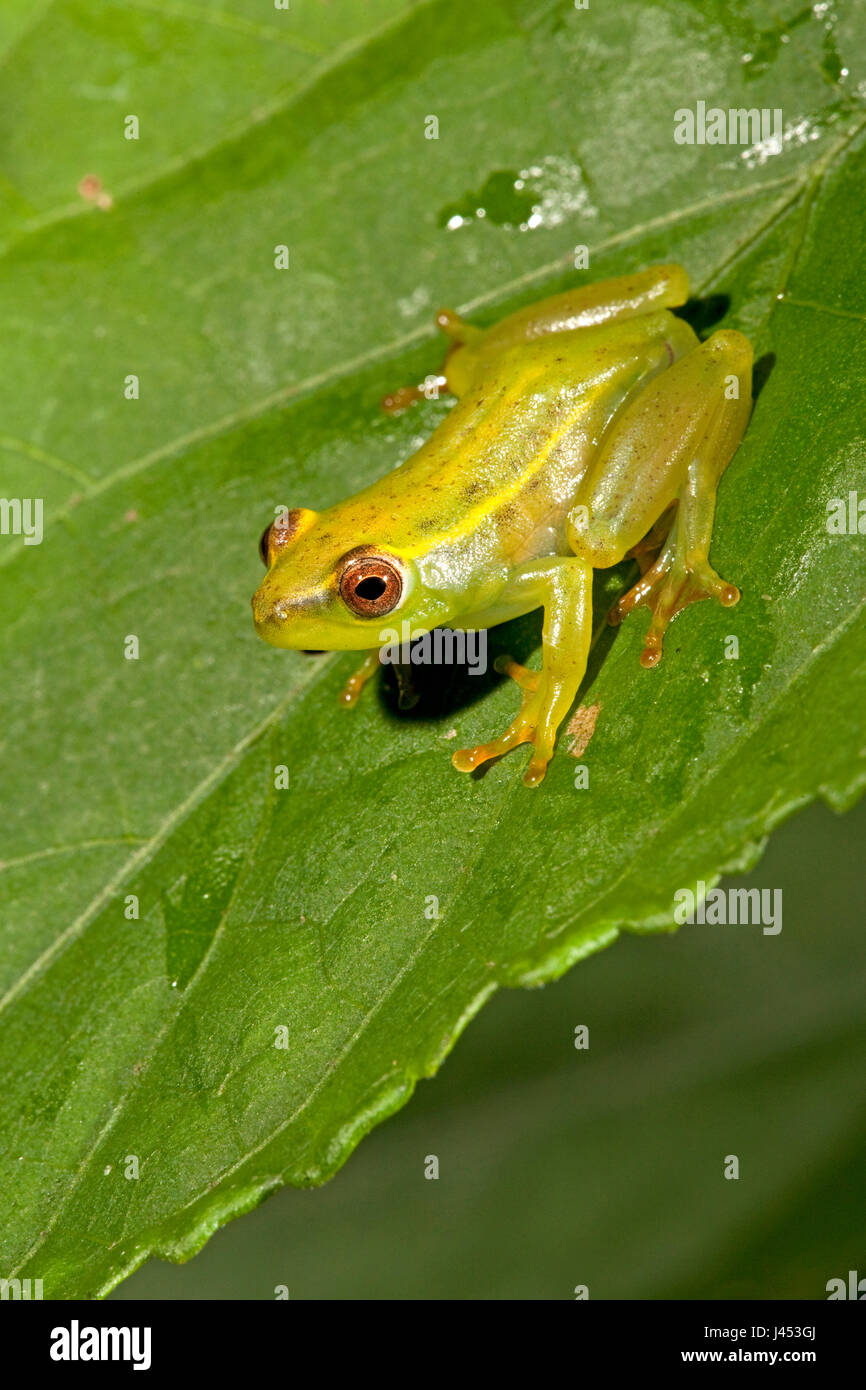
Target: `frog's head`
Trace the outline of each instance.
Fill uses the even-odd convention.
[[[272,646],[305,650],[371,650],[389,639],[381,633],[405,619],[423,621],[423,589],[413,560],[400,556],[391,546],[364,544],[349,548],[328,516],[303,508],[282,513],[262,534],[260,551],[269,572],[251,601],[258,634]]]

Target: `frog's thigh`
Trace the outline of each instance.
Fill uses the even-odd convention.
[[[522,709],[501,737],[486,744],[454,753],[452,761],[460,771],[468,771],[520,744],[531,741],[535,748],[524,778],[526,785],[535,786],[542,780],[553,751],[557,729],[570,708],[585,672],[591,638],[592,616],[591,600],[592,570],[580,559],[554,557],[527,563],[515,573],[503,598],[525,606],[526,612],[539,605],[544,607],[543,662],[541,673],[530,672],[512,662],[499,665],[513,675],[523,691]]]
[[[688,299],[689,285],[687,272],[679,265],[667,264],[579,287],[526,306],[484,330],[470,324],[451,309],[441,308],[435,316],[436,326],[452,341],[438,378],[438,385],[459,397],[471,388],[482,362],[510,347],[548,335],[635,317],[655,311],[682,305]],[[382,409],[395,415],[427,394],[426,383],[399,388],[382,399]]]
[[[712,520],[712,498],[717,481],[743,434],[750,407],[751,347],[741,333],[719,332],[651,380],[615,421],[578,490],[567,522],[570,547],[598,568],[615,564],[644,537],[661,514],[681,495],[692,461],[700,460],[700,514]]]
[[[686,605],[706,597],[716,597],[726,607],[739,601],[738,589],[720,578],[708,562],[718,482],[745,432],[751,406],[751,346],[741,334],[727,330],[714,335],[700,349],[677,363],[657,383],[676,387],[669,395],[670,408],[675,408],[682,442],[671,458],[675,477],[683,467],[676,519],[665,546],[655,563],[611,612],[611,621],[618,622],[635,606],[648,606],[653,614],[641,663],[653,667],[661,658],[663,636],[669,622]],[[638,529],[653,519],[650,513],[636,512]],[[657,411],[666,393],[655,390],[652,408]],[[600,540],[610,542],[609,532],[602,523]],[[615,452],[617,439],[611,437],[609,448]],[[592,520],[587,538],[591,544]],[[578,554],[583,546],[576,537]]]
[[[669,264],[578,287],[524,307],[483,331],[472,328],[451,311],[443,310],[437,316],[437,325],[450,336],[454,345],[443,368],[449,390],[459,396],[470,388],[485,365],[507,350],[551,335],[638,317],[684,304],[688,298],[689,284],[686,271],[679,265]],[[686,329],[683,321],[677,321],[676,327]]]
[[[661,265],[628,275],[582,286],[527,306],[493,325],[484,336],[483,347],[485,352],[537,339],[545,335],[627,319],[685,303],[688,297],[688,275],[679,265]]]

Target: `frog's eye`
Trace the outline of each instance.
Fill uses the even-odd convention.
[[[397,563],[381,555],[366,555],[349,560],[342,572],[339,583],[341,597],[351,611],[360,616],[369,617],[381,616],[392,612],[400,601],[403,590],[403,579]]]
[[[262,533],[259,544],[259,552],[266,567],[270,566],[272,557],[310,528],[316,519],[317,514],[308,508],[297,508],[289,510],[283,508],[277,515],[275,519]]]

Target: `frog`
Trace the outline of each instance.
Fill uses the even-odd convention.
[[[363,665],[349,679],[339,698],[352,707],[375,670],[396,622],[414,638],[440,627],[469,631],[491,628],[539,609],[543,611],[540,670],[501,655],[494,666],[516,682],[521,706],[501,736],[453,752],[453,765],[465,774],[525,743],[531,746],[523,783],[536,788],[545,776],[560,729],[584,681],[593,633],[592,573],[635,559],[641,572],[607,615],[614,626],[640,606],[651,610],[640,662],[645,669],[659,665],[666,628],[683,607],[708,597],[730,608],[741,595],[709,563],[718,485],[746,430],[752,405],[752,345],[740,331],[723,326],[702,341],[684,317],[671,312],[689,300],[689,275],[680,264],[663,264],[572,288],[519,309],[487,327],[474,326],[454,310],[440,310],[434,319],[449,345],[435,385],[457,399],[419,450],[355,495],[318,511],[305,507],[281,509],[260,538],[267,573],[252,599],[255,629],[271,645],[301,651],[364,651]],[[430,393],[426,384],[404,387],[384,399],[383,408],[395,415]]]

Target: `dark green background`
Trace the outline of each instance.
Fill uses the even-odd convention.
[[[597,1298],[826,1298],[826,1281],[856,1268],[866,1276],[864,1053],[863,890],[866,802],[842,818],[815,804],[778,829],[755,873],[722,884],[783,889],[784,926],[775,938],[751,926],[685,927],[669,938],[627,936],[543,991],[503,991],[482,1011],[433,1083],[420,1085],[411,1105],[371,1134],[329,1185],[316,1191],[284,1191],[220,1233],[185,1267],[152,1261],[120,1287],[114,1298],[273,1298],[276,1284],[287,1284],[292,1299],[570,1298],[580,1282]],[[578,1022],[590,1025],[590,1051],[576,1052],[571,1038]],[[723,1179],[723,1159],[729,1152],[740,1155],[740,1180]],[[424,1157],[434,1152],[440,1159],[440,1180],[424,1180]]]

